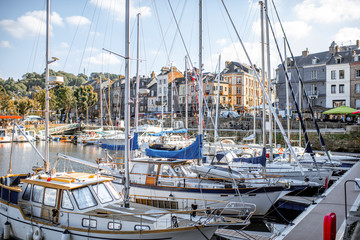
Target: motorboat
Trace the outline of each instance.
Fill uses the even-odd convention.
[[[6,129],[0,129],[0,143],[7,143],[12,141],[11,136],[8,135],[6,131]]]

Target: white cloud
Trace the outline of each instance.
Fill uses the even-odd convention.
[[[71,46],[66,42],[61,42],[60,47],[64,49],[67,49]]]
[[[224,38],[220,38],[222,39],[218,39],[216,42],[217,44],[221,46],[225,46],[228,42],[228,39]]]
[[[294,10],[299,18],[304,21],[310,22],[331,23],[335,23],[340,21],[353,20],[360,20],[360,5],[358,0],[305,0],[301,3],[297,4],[294,8]]]
[[[307,37],[311,30],[312,30],[312,26],[311,26],[307,23],[303,21],[285,21],[282,23],[287,37],[291,38],[295,38],[297,39]],[[260,36],[261,32],[260,20],[254,22],[252,27],[252,31],[258,36]],[[274,31],[276,35],[282,36],[282,30],[279,22],[275,22],[277,23],[271,25],[275,26],[275,30]],[[271,29],[269,29],[271,36]]]
[[[34,36],[39,33],[39,34],[44,35],[46,34],[46,11],[31,11],[33,12],[28,12],[24,15],[18,18],[16,21],[14,20],[7,19],[0,21],[0,27],[5,31],[9,33],[13,36],[17,38],[22,38],[26,36]],[[63,21],[61,17],[58,13],[54,12],[51,15],[51,21],[52,25],[63,26]]]
[[[6,48],[11,48],[12,47],[10,43],[8,42],[10,41],[1,41],[0,44],[1,47]]]
[[[352,27],[354,28],[348,27],[346,27],[341,29],[335,34],[334,38],[335,40],[339,45],[342,42],[354,41],[360,39],[360,28]]]
[[[84,60],[85,63],[88,63],[98,65],[106,64],[113,65],[120,64],[121,62],[119,58],[114,55],[112,55],[105,53],[100,53],[97,55],[92,57],[86,58]]]
[[[114,15],[118,21],[124,21],[125,15],[125,0],[109,0],[105,1],[91,0],[90,3],[97,6],[97,7],[106,9],[111,11]],[[138,13],[141,13],[141,16],[144,17],[151,16],[151,8],[147,6],[137,7],[130,5],[130,11],[131,17],[135,17]]]
[[[85,17],[81,16],[70,16],[72,17],[68,17],[67,16],[66,21],[68,24],[78,26],[87,25],[91,23],[89,19]]]

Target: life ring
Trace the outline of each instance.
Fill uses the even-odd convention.
[[[85,139],[85,136],[82,136],[83,139]]]
[[[283,148],[279,148],[278,151],[279,154],[282,154],[284,150]]]
[[[1,137],[0,139],[3,140],[4,140],[4,137]]]
[[[42,240],[43,237],[41,231],[40,227],[35,227],[34,230],[33,236],[33,240]]]
[[[24,140],[24,137],[22,136],[20,136],[20,140]]]
[[[91,132],[91,136],[94,137],[95,136],[95,132]]]

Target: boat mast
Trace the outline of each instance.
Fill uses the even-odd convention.
[[[45,165],[44,167],[46,172],[48,173],[50,169],[49,156],[49,39],[50,19],[50,0],[47,0],[46,24],[46,68],[45,89]]]
[[[129,33],[130,23],[130,0],[126,0],[125,9],[126,9],[125,20],[125,90],[124,88],[125,94],[125,110],[124,108],[125,116],[125,122],[124,120],[125,128],[125,157],[124,161],[125,167],[125,177],[124,200],[124,206],[129,208],[129,191],[130,187],[129,176],[129,162],[130,144],[129,139],[130,135],[129,131],[130,125],[129,119],[130,115],[130,104],[129,100],[130,88],[129,70],[130,70],[129,64],[130,64],[129,58],[130,54],[129,55],[130,47],[130,37]]]
[[[187,56],[185,56],[185,101],[186,105],[185,112],[185,127],[188,131],[188,74],[187,76],[188,72],[187,61]],[[188,136],[187,132],[185,133],[186,137]]]
[[[286,107],[287,125],[287,131],[289,141],[290,139],[290,117],[289,108],[289,90],[288,83],[286,83],[290,81],[291,80],[285,77],[286,93]],[[285,73],[286,75],[288,71],[287,67],[286,42],[285,37],[284,40],[284,50],[285,68]],[[289,163],[291,160],[291,154],[289,154]]]
[[[138,132],[138,128],[139,112],[139,86],[140,82],[139,69],[139,33],[140,21],[139,16],[140,18],[140,13],[138,13],[137,16],[137,54],[136,77],[136,98],[135,115],[135,126],[136,132]]]
[[[203,116],[202,118],[203,110],[203,94],[202,96],[203,91],[202,70],[202,0],[199,0],[199,73],[198,77],[199,75],[198,81],[199,79],[199,115],[199,135],[202,135],[203,131]]]
[[[99,115],[100,120],[101,130],[103,130],[103,105],[102,101],[103,95],[102,86],[103,88],[102,83],[102,79],[100,74],[100,117]]]
[[[171,76],[171,128],[174,128],[174,100],[175,102],[174,93],[174,84],[173,73],[173,69],[172,62],[170,66]]]
[[[272,105],[272,95],[271,76],[271,70],[270,53],[270,49],[269,30],[269,19],[270,18],[266,17],[266,26],[265,24],[266,30],[266,37],[267,57],[267,63],[268,83],[268,91],[270,102],[268,105]],[[273,135],[272,137],[273,131],[272,115],[270,113],[269,115],[269,143],[270,147],[269,156],[269,160],[272,161],[273,159]],[[265,16],[268,16],[268,0],[265,0]]]
[[[220,88],[220,80],[221,76],[220,73],[221,55],[219,55],[218,68],[218,75],[217,88],[217,92],[216,109],[215,121],[214,134],[214,143],[216,143],[218,136],[218,116],[219,118],[218,114],[220,101],[219,102]],[[210,91],[211,93],[211,88]]]
[[[265,86],[265,56],[264,52],[265,52],[264,32],[264,6],[262,1],[259,2],[260,7],[261,17],[261,46],[262,66],[262,73],[261,71],[262,81],[263,85]],[[266,145],[266,130],[265,126],[266,120],[265,98],[265,92],[263,92],[262,95],[262,126],[263,124],[262,130],[263,146],[265,149]]]

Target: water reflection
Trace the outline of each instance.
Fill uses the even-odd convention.
[[[62,153],[74,157],[93,162],[98,158],[105,157],[106,151],[97,146],[92,146],[76,145],[69,143],[55,142],[50,142],[49,150],[50,161],[52,168],[57,159],[57,153]],[[13,173],[26,173],[31,172],[32,167],[36,165],[43,166],[43,160],[36,152],[29,143],[13,143],[12,165]],[[11,143],[0,144],[0,174],[5,175],[8,171],[11,152]],[[56,167],[57,171],[81,171],[94,172],[94,169],[80,164],[67,161],[60,159],[57,163]],[[40,153],[44,156],[45,154],[45,142],[34,143]]]

